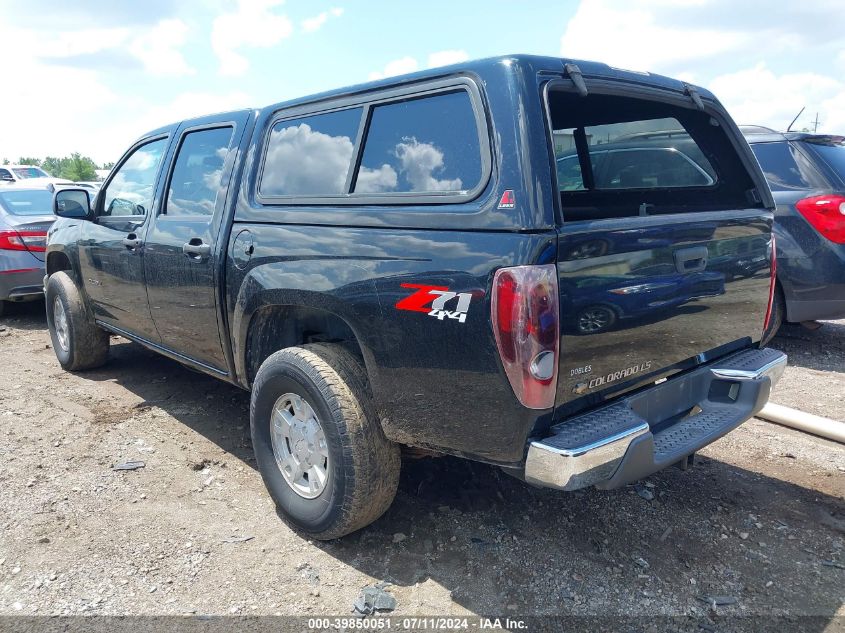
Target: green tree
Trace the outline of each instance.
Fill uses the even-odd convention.
[[[59,177],[74,181],[83,181],[96,180],[96,164],[88,157],[83,157],[77,152],[73,152],[71,156],[64,159]]]
[[[109,162],[103,163],[102,168],[104,170],[111,170],[114,166],[115,165],[114,161]]]
[[[40,166],[41,164],[40,159],[31,157],[22,157],[18,159],[18,164],[23,165]]]
[[[60,177],[62,166],[62,159],[55,157],[48,156],[42,161],[41,166],[44,170],[52,176],[56,177]]]

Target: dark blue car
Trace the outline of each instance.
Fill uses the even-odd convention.
[[[770,185],[776,205],[774,232],[777,246],[777,286],[774,295],[771,320],[763,342],[772,338],[783,321],[794,322],[845,318],[845,137],[802,133],[778,133],[764,128],[744,129],[750,144]]]
[[[717,296],[725,293],[725,275],[720,272],[703,271],[689,274],[671,273],[636,277],[599,275],[582,277],[562,288],[562,300],[563,312],[568,318],[570,327],[580,334],[595,334],[607,330],[620,320],[662,314],[698,298]]]

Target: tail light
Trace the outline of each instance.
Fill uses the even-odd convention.
[[[0,250],[30,251],[35,252],[44,252],[46,249],[46,239],[47,235],[46,231],[28,231],[0,230]]]
[[[770,274],[770,287],[769,292],[768,305],[764,321],[763,330],[763,334],[768,330],[771,318],[776,284],[777,261],[776,254],[776,239],[774,233],[772,233],[770,242],[771,248],[770,261],[771,259]]]
[[[554,406],[559,358],[559,302],[556,265],[544,265],[501,268],[496,272],[493,282],[491,318],[498,350],[507,376],[515,394],[523,405],[532,409],[545,409]]]
[[[837,195],[823,195],[806,198],[798,201],[796,207],[803,217],[824,237],[837,244],[845,244],[845,196]]]

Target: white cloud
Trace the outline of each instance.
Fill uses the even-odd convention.
[[[775,11],[769,0],[746,0],[740,3],[732,0],[582,0],[561,39],[561,55],[605,62],[616,67],[665,73],[675,76],[681,72],[694,72],[703,68],[710,71],[718,60],[720,66],[735,66],[738,59],[748,64],[790,53],[794,59],[808,50],[827,51],[832,58],[845,47],[845,36],[830,17],[841,12],[841,0],[811,0],[779,5]]]
[[[306,122],[272,131],[261,185],[262,193],[269,195],[334,194],[343,192],[353,151],[352,139],[346,135],[333,136],[314,130]],[[415,138],[404,138],[391,152],[398,160],[397,168],[405,177],[412,191],[454,191],[462,189],[462,179],[438,179],[432,174],[444,168],[444,154],[431,143],[420,142]],[[397,169],[387,163],[377,168],[360,167],[355,192],[364,193],[395,191],[399,184]]]
[[[758,124],[784,131],[803,106],[808,108],[794,127],[798,129],[808,125],[818,111],[820,120],[823,124],[819,131],[845,132],[845,82],[818,73],[806,72],[777,75],[762,62],[752,67],[717,77],[708,86],[726,107],[734,119],[741,124]]]
[[[400,161],[402,171],[411,185],[413,191],[458,191],[462,189],[462,182],[460,178],[452,179],[438,179],[433,176],[434,172],[442,169],[444,165],[444,154],[431,143],[419,142],[415,137],[405,138],[404,140],[396,145],[395,154]]]
[[[408,56],[389,62],[381,72],[377,71],[369,73],[369,80],[375,80],[414,72],[419,69],[419,64],[415,58]]]
[[[398,184],[398,175],[394,168],[387,164],[383,164],[380,168],[376,169],[369,168],[362,165],[359,170],[355,187],[355,191],[359,193],[370,193],[383,192],[395,190]]]
[[[733,0],[581,0],[573,17],[566,26],[561,41],[561,56],[595,60],[621,68],[659,72],[687,81],[708,85],[740,123],[759,123],[783,130],[804,104],[811,119],[817,110],[823,125],[818,129],[833,133],[845,130],[845,107],[843,82],[835,69],[845,70],[845,36],[833,16],[841,14],[841,0],[804,0],[798,3],[779,4],[775,11],[769,0],[747,0],[740,3]],[[771,69],[789,69],[780,76]]]
[[[313,17],[303,20],[302,27],[305,32],[314,32],[321,28],[326,23],[330,17],[340,17],[344,11],[342,8],[333,8],[328,11],[324,11]]]
[[[392,61],[387,64],[383,71],[374,71],[369,74],[369,80],[375,80],[414,72],[420,69],[420,63],[413,57],[407,56]],[[427,61],[427,68],[433,68],[465,61],[470,58],[466,51],[460,50],[444,50],[429,54]]]
[[[58,33],[54,40],[45,40],[42,34],[31,33],[27,38],[32,37],[36,38],[41,42],[38,53],[44,58],[62,58],[95,53],[117,47],[125,42],[129,38],[130,30],[126,28],[99,28],[70,31]]]
[[[220,15],[213,21],[211,37],[212,47],[220,62],[220,71],[221,75],[236,76],[244,74],[249,68],[249,60],[238,51],[243,47],[262,48],[272,47],[293,33],[293,25],[287,16],[274,13],[272,9],[282,4],[284,0],[239,0],[237,12]]]
[[[65,155],[75,151],[81,151],[89,145],[102,139],[92,139],[91,127],[79,123],[100,117],[119,102],[117,95],[101,81],[98,72],[72,67],[58,69],[25,52],[32,49],[32,42],[41,42],[41,48],[47,55],[62,56],[99,51],[101,46],[121,40],[123,35],[112,34],[96,42],[74,44],[76,32],[69,32],[60,37],[47,37],[41,32],[16,28],[12,25],[0,24],[0,58],[15,61],[5,65],[3,71],[3,96],[0,100],[0,157],[15,160],[21,156]],[[105,31],[95,30],[89,32],[105,35]]]
[[[161,20],[154,28],[140,35],[133,40],[128,49],[131,54],[141,61],[148,73],[155,75],[161,75],[180,76],[192,74],[196,72],[186,61],[180,50],[187,40],[188,27],[182,20],[176,19]]]
[[[332,136],[314,130],[306,123],[295,125],[272,131],[261,185],[262,193],[272,195],[290,195],[314,193],[343,193],[353,149],[352,140],[347,136]]]
[[[243,92],[235,91],[226,93],[200,92],[189,92],[179,93],[171,100],[161,105],[150,107],[148,103],[144,105],[143,115],[133,120],[131,125],[126,126],[132,137],[136,137],[158,127],[185,119],[198,117],[203,115],[245,108],[251,106],[251,98]]]
[[[428,57],[428,68],[432,68],[459,63],[468,60],[469,56],[467,52],[463,50],[446,50],[432,53]]]
[[[674,65],[679,61],[696,60],[737,49],[751,39],[751,34],[696,26],[685,27],[660,22],[660,5],[666,4],[665,0],[586,0],[581,2],[575,14],[569,22],[561,39],[561,56],[603,61],[612,66],[641,71],[659,71],[670,59]],[[705,0],[686,4],[707,4]]]

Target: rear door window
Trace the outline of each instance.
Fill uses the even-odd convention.
[[[824,180],[806,156],[796,147],[786,140],[768,143],[753,143],[751,147],[773,191],[798,190],[807,190],[824,187]]]
[[[214,212],[220,187],[224,164],[228,154],[233,127],[223,127],[196,131],[186,134],[179,149],[169,186],[166,205],[163,212],[171,217],[179,215],[200,216],[211,216]]]
[[[361,161],[354,188],[355,193],[415,192],[463,192],[474,189],[480,182],[482,174],[481,150],[475,117],[469,94],[461,90],[375,106],[372,112]]]

